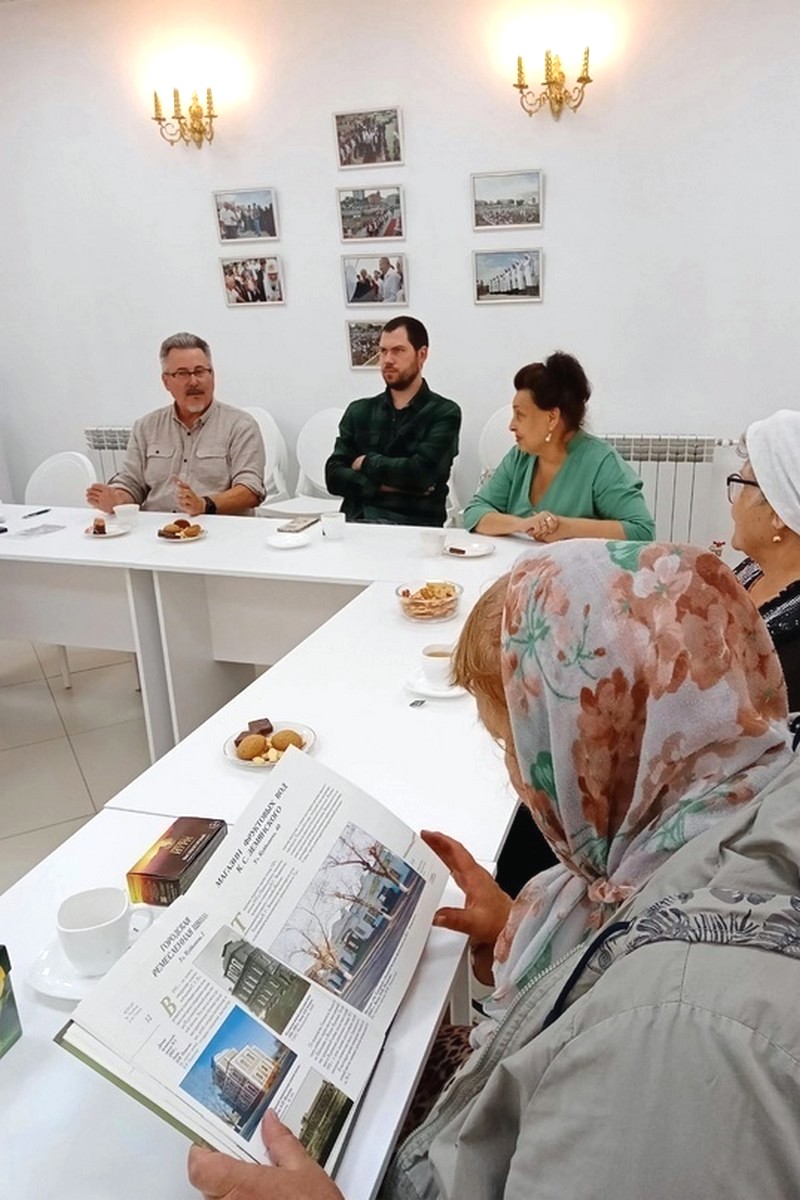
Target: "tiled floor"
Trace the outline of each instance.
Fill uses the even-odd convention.
[[[64,690],[55,647],[0,640],[0,893],[65,840],[122,788],[149,765],[142,707],[132,657],[118,652],[68,649],[73,688]]]

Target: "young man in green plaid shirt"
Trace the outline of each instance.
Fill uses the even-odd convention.
[[[443,526],[446,519],[446,498],[451,467],[458,450],[461,411],[457,404],[431,391],[421,374],[428,352],[428,335],[423,323],[412,317],[400,316],[389,321],[382,330],[379,346],[380,368],[387,389],[378,395],[353,401],[343,415],[333,452],[326,465],[326,484],[331,494],[343,496],[342,510],[348,521],[433,526]]]

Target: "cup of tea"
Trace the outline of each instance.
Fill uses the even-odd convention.
[[[422,529],[419,534],[420,547],[424,556],[429,557],[434,557],[443,553],[445,544],[446,534],[443,529]]]
[[[421,662],[423,675],[427,683],[432,687],[444,689],[451,685],[452,657],[454,649],[453,644],[433,643],[424,646],[421,655]]]
[[[344,538],[345,534],[345,514],[341,512],[322,513],[321,522],[322,536],[327,539],[334,540],[340,540]]]
[[[64,900],[59,907],[56,921],[59,940],[64,953],[78,975],[88,977],[103,975],[123,954],[132,940],[152,922],[153,913],[145,907],[132,908],[127,893],[117,887],[101,887],[75,893]]]
[[[115,505],[113,511],[116,518],[120,526],[132,528],[138,523],[140,508],[138,504],[134,503]]]

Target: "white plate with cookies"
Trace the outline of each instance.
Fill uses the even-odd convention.
[[[274,721],[272,732],[268,735],[248,733],[237,747],[237,739],[241,738],[241,733],[234,734],[226,740],[223,749],[225,757],[234,765],[247,769],[260,769],[271,768],[279,762],[289,745],[297,745],[296,741],[285,736],[289,732],[295,733],[303,742],[297,748],[307,752],[312,748],[316,740],[316,733],[307,725],[291,721]],[[273,740],[277,740],[277,746],[272,746]]]

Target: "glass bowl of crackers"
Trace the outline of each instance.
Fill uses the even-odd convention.
[[[459,584],[451,581],[435,580],[418,584],[414,583],[401,585],[394,590],[399,601],[403,615],[411,620],[430,623],[448,620],[455,616],[463,589]]]

